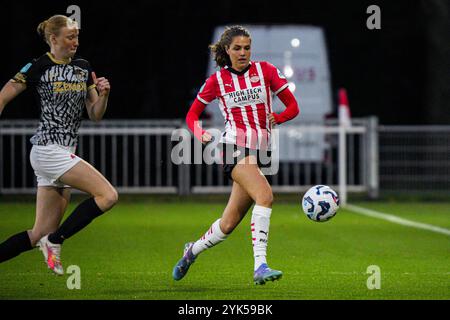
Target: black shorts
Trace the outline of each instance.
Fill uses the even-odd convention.
[[[221,147],[223,162],[223,173],[225,177],[232,180],[231,174],[234,168],[238,162],[250,155],[254,155],[257,160],[257,165],[261,168],[266,168],[271,166],[271,151],[265,150],[259,150],[251,149],[244,147],[238,146],[234,144],[228,144],[222,143]]]

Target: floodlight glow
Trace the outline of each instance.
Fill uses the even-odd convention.
[[[289,65],[286,65],[284,68],[283,72],[286,77],[287,78],[291,78],[293,76],[294,72],[293,68]]]
[[[295,48],[299,47],[300,45],[300,40],[297,38],[293,38],[291,41],[291,46]]]
[[[288,86],[289,90],[293,93],[295,92],[296,88],[296,87],[295,83],[291,82],[288,84]]]

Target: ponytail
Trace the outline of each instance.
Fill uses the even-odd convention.
[[[48,24],[48,20],[46,20],[42,22],[38,25],[37,30],[38,35],[45,41],[46,41],[45,36],[45,31],[46,27]]]

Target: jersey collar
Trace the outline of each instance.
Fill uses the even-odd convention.
[[[236,74],[237,75],[242,75],[246,73],[250,68],[252,64],[252,62],[250,61],[248,66],[244,69],[242,71],[238,71],[229,66],[225,66],[225,70],[226,69],[232,73]]]
[[[60,60],[55,59],[51,53],[49,52],[46,53],[47,55],[54,63],[59,64],[68,64],[72,61],[71,60],[70,58],[66,59]]]

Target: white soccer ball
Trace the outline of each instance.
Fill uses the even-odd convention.
[[[327,221],[336,215],[339,208],[339,203],[340,203],[338,195],[335,191],[328,186],[324,185],[316,185],[308,190],[304,195],[302,201],[302,207],[304,212],[308,218],[314,221],[318,222],[322,222]]]

